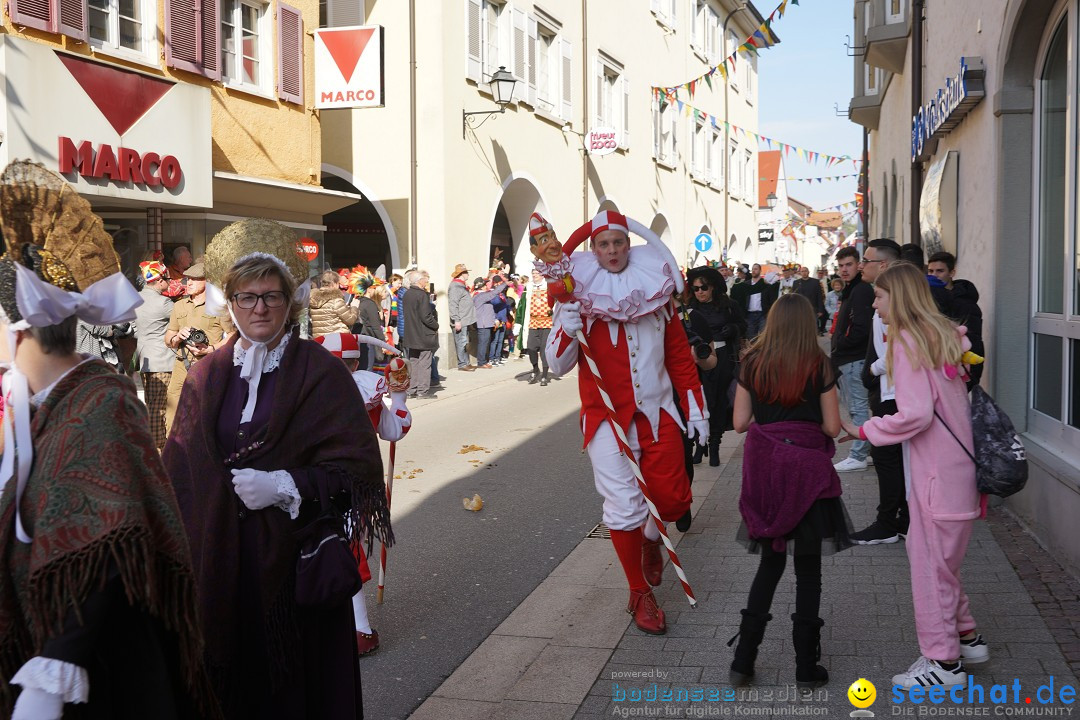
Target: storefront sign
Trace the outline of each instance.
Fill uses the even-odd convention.
[[[310,238],[304,237],[296,243],[296,250],[298,255],[307,262],[311,262],[317,258],[319,254],[319,246],[317,242]]]
[[[766,228],[760,226],[759,231],[758,242],[761,243],[774,241],[775,237],[775,229],[771,227]]]
[[[120,199],[127,204],[149,203],[208,208],[213,206],[210,89],[161,78],[60,51],[44,44],[10,36],[0,36],[0,62],[6,82],[0,84],[0,129],[5,137],[0,149],[0,166],[14,159],[30,159],[62,174],[81,195]]]
[[[335,108],[363,108],[384,106],[383,35],[384,29],[380,26],[356,26],[358,27],[332,28],[315,30],[315,107],[324,109]]]
[[[936,141],[953,130],[973,107],[985,97],[985,68],[981,57],[961,58],[959,71],[957,75],[947,80],[944,88],[938,90],[933,99],[920,108],[912,122],[911,158],[913,162],[928,159],[935,149]]]
[[[600,128],[595,128],[587,133],[585,141],[588,154],[596,156],[603,156],[614,152],[618,147],[616,130],[614,128],[602,127]]]

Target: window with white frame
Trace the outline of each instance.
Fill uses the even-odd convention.
[[[156,29],[156,3],[148,0],[87,0],[87,27],[90,43],[94,48],[147,55],[152,54],[152,47],[155,43]]]
[[[622,64],[602,52],[595,59],[594,82],[594,119],[597,127],[613,127],[619,135],[618,147],[623,150],[629,146],[629,82]]]
[[[869,64],[864,62],[864,95],[869,96],[874,96],[878,94],[879,78],[879,69]]]
[[[754,83],[756,73],[757,57],[753,55],[743,58],[742,66],[743,72],[743,87],[745,94],[746,102],[753,105]]]
[[[1028,430],[1075,462],[1080,450],[1080,246],[1077,228],[1077,194],[1069,179],[1076,177],[1077,96],[1069,78],[1077,72],[1076,0],[1069,0],[1064,15],[1045,40],[1036,77],[1034,193],[1033,281],[1031,333],[1032,369]]]
[[[719,128],[713,126],[711,130],[710,153],[710,163],[712,171],[710,179],[710,184],[717,188],[723,188],[725,177],[724,170],[723,135]]]
[[[906,0],[886,0],[885,19],[886,24],[892,24],[902,22],[904,20]]]
[[[490,0],[484,0],[482,13],[484,37],[482,41],[483,53],[483,64],[485,80],[489,78],[502,66],[513,72],[514,65],[513,58],[512,35],[512,13],[510,8],[507,4]]]
[[[710,6],[707,10],[704,29],[705,35],[705,54],[710,64],[714,64],[720,61],[723,54],[722,39],[722,31],[718,13]]]
[[[742,185],[741,156],[737,142],[732,141],[729,148],[728,161],[729,195],[735,198],[741,198],[743,194],[742,189]]]
[[[691,32],[691,47],[695,52],[703,53],[705,45],[705,35],[707,8],[707,0],[691,0],[691,14],[689,20]]]
[[[653,14],[664,24],[672,28],[676,26],[678,16],[677,7],[682,0],[650,0],[650,8]]]
[[[654,98],[652,109],[653,113],[654,159],[659,162],[673,167],[677,160],[677,145],[676,138],[677,110],[673,105],[666,103],[661,103]]]
[[[265,23],[267,5],[247,0],[221,0],[221,30],[220,34],[222,71],[222,82],[227,84],[263,90],[267,84],[265,80],[272,68],[272,55],[266,50],[271,34]]]
[[[537,81],[537,99],[538,107],[550,113],[558,114],[560,98],[561,60],[561,45],[559,37],[554,29],[543,23],[539,23],[536,51]]]
[[[737,80],[738,76],[738,65],[746,60],[743,57],[736,55],[736,68],[728,75],[728,84],[734,92],[739,90],[739,84]],[[724,52],[725,59],[736,53],[739,43],[737,34],[732,30],[728,36],[729,41],[728,46]]]
[[[755,180],[754,173],[755,164],[754,159],[754,153],[748,149],[744,151],[743,164],[743,191],[744,199],[748,202],[752,202],[754,197],[754,192],[758,185]]]
[[[706,129],[705,120],[701,118],[696,118],[691,129],[691,173],[694,178],[701,180],[706,180],[707,176],[707,164],[706,156],[708,151],[708,147],[706,139]]]

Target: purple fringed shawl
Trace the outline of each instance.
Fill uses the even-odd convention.
[[[752,422],[745,441],[741,493],[739,506],[750,539],[771,539],[773,549],[782,553],[786,547],[785,536],[794,530],[817,499],[839,497],[842,493],[840,480],[831,462],[836,448],[833,439],[824,434],[818,424],[806,421],[787,421],[762,425]]]

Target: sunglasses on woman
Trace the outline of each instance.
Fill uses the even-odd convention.
[[[703,285],[693,285],[692,288],[695,292],[702,292],[711,288],[709,287],[711,286],[702,284]]]

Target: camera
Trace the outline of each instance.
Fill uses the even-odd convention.
[[[697,359],[703,360],[707,359],[712,352],[712,346],[706,342],[696,333],[691,329],[687,323],[683,323],[686,332],[688,341]]]
[[[208,337],[204,331],[198,328],[192,328],[190,333],[187,338],[182,342],[187,345],[195,346],[204,345],[209,345]]]

